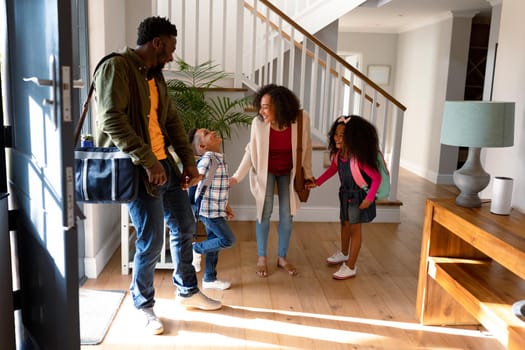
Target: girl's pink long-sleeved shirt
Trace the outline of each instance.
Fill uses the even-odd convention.
[[[370,202],[374,201],[378,189],[381,183],[382,178],[380,173],[376,170],[367,165],[364,165],[358,162],[359,169],[365,173],[370,177],[371,181],[367,195],[365,198]],[[338,169],[338,165],[339,151],[332,157],[330,167],[325,170],[316,180],[316,185],[320,186],[329,179],[337,173]],[[348,162],[348,166],[350,166],[350,162]]]

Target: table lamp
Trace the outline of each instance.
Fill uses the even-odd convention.
[[[512,146],[514,142],[514,114],[515,102],[477,101],[446,101],[444,107],[440,144],[469,147],[467,159],[463,166],[453,173],[453,179],[460,192],[456,199],[456,205],[472,208],[481,206],[481,201],[478,195],[488,184],[490,180],[490,175],[484,171],[480,159],[481,147],[505,147]]]

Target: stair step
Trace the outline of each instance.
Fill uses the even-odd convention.
[[[242,88],[224,87],[212,87],[208,88],[203,88],[202,90],[213,92],[246,92],[250,90],[246,88]]]
[[[403,205],[404,204],[400,201],[399,200],[391,201],[387,199],[379,199],[381,200],[376,200],[376,206],[387,206],[398,207]]]
[[[321,151],[326,151],[328,150],[326,145],[322,143],[315,140],[312,140],[312,150]]]

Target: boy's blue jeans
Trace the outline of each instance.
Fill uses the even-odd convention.
[[[224,217],[212,218],[208,218],[201,215],[199,218],[206,228],[207,240],[195,243],[193,249],[196,253],[205,254],[205,269],[203,279],[206,282],[214,282],[217,278],[216,268],[218,261],[218,255],[220,250],[231,247],[235,242],[235,237],[228,224],[226,219]]]
[[[181,296],[191,296],[199,291],[196,274],[192,264],[192,240],[196,227],[187,192],[181,188],[179,179],[171,165],[167,160],[160,161],[165,168],[168,178],[167,183],[157,188],[160,196],[154,197],[148,194],[143,184],[140,184],[138,198],[134,201],[128,204],[131,220],[136,229],[137,239],[135,244],[136,250],[134,258],[132,279],[130,289],[135,308],[144,308],[151,307],[155,304],[154,296],[155,292],[153,283],[154,279],[155,265],[159,260],[164,239],[164,220],[170,231],[170,247],[172,259],[174,265],[173,282],[177,288],[177,294]]]

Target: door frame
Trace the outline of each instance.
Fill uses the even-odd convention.
[[[65,322],[53,324],[36,331],[36,337],[22,320],[22,324],[17,324],[17,341],[22,348],[47,348],[45,341],[48,337],[45,333],[53,333],[61,337],[61,349],[71,349],[80,348],[79,336],[78,287],[85,277],[83,262],[83,235],[77,236],[76,206],[73,189],[73,131],[81,108],[80,97],[87,95],[87,87],[79,91],[71,89],[70,112],[70,121],[60,117],[61,139],[62,146],[60,156],[64,166],[60,186],[62,190],[61,204],[62,210],[62,232],[65,255],[78,263],[78,269],[69,264],[63,283],[68,291],[59,297],[63,299],[63,315]],[[66,85],[72,86],[73,80],[81,79],[85,82],[88,70],[87,37],[87,0],[79,0],[72,2],[68,0],[56,0],[56,2],[46,1],[44,6],[55,6],[58,14],[58,40],[57,69],[57,97],[61,91],[67,91]],[[9,208],[9,226],[17,237],[20,238],[32,248],[42,246],[38,239],[28,238],[31,234],[32,229],[16,224],[25,220],[30,220],[28,214],[24,214],[24,208]],[[0,84],[3,80],[6,93],[2,95],[0,121],[14,115],[15,104],[9,92],[17,93],[10,83],[10,73],[7,67],[5,71],[0,72]],[[3,57],[6,67],[13,58],[6,56],[14,42],[13,35],[9,35],[9,28],[14,28],[13,9],[21,3],[16,0],[5,0],[5,12],[0,14],[7,24],[5,32],[7,51]],[[8,192],[6,164],[7,160],[5,148],[12,147],[11,141],[4,141],[4,124],[12,124],[6,120],[2,124],[0,159],[2,163],[0,174],[0,192]],[[22,290],[14,291],[4,284],[1,288],[7,288],[7,292],[15,299],[15,294],[21,296],[13,307],[20,310],[23,316],[27,303],[33,299],[27,298],[28,290],[22,286]],[[68,99],[58,97],[56,101],[60,109],[58,116],[65,115],[67,107],[62,108],[62,102],[68,103]],[[25,250],[22,246],[19,251],[13,251],[17,260]],[[23,2],[26,6],[30,6],[38,3]],[[31,327],[39,322],[32,320]],[[38,338],[42,335],[43,342],[42,344]],[[19,265],[17,261],[13,261],[13,265]],[[12,252],[15,247],[8,247]],[[14,245],[19,245],[20,239]],[[12,48],[13,56],[16,51]],[[7,138],[12,141],[12,136]]]

